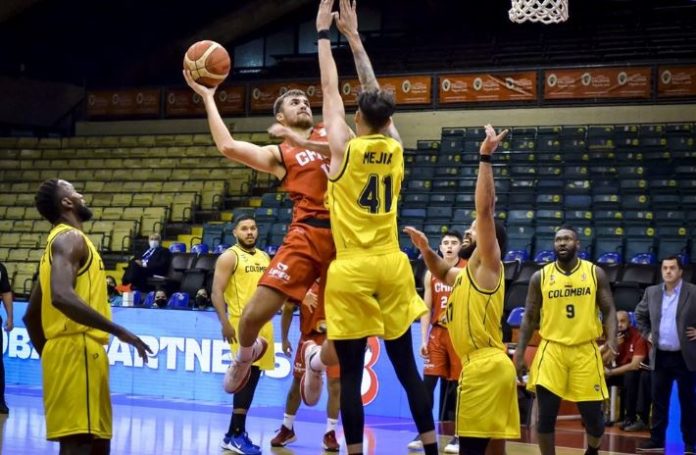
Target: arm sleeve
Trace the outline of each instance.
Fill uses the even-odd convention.
[[[0,294],[8,293],[12,291],[9,279],[8,273],[4,265],[0,263]]]

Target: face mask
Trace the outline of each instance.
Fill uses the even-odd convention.
[[[159,241],[155,240],[150,240],[149,243],[150,248],[157,248],[159,245]]]
[[[162,307],[166,306],[167,302],[167,300],[166,299],[162,299],[160,298],[155,300],[155,304],[160,307]]]
[[[197,296],[195,300],[198,307],[203,307],[207,305],[207,298],[203,296]]]
[[[116,288],[115,286],[111,285],[107,285],[107,292],[109,295],[113,295],[117,293]]]

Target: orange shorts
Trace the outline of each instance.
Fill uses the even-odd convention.
[[[428,357],[424,366],[424,375],[443,377],[452,381],[458,381],[462,367],[460,360],[453,347],[452,342],[447,329],[439,325],[434,325],[430,332],[427,346],[428,350]]]
[[[306,369],[305,361],[301,354],[301,348],[303,343],[308,340],[313,340],[318,345],[322,345],[326,338],[326,333],[313,332],[308,335],[302,334],[297,346],[295,353],[293,376],[300,380]],[[329,379],[336,379],[340,378],[340,369],[339,364],[327,367],[326,373]]]
[[[324,289],[328,267],[335,256],[335,249],[330,228],[316,227],[303,223],[295,223],[290,226],[282,244],[258,284],[272,288],[282,293],[292,300],[301,302],[318,277],[321,278],[318,296],[320,300],[319,305],[323,304]]]

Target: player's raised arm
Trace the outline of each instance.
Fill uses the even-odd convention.
[[[337,68],[332,54],[329,30],[336,14],[331,12],[334,0],[321,0],[318,11],[316,21],[318,36],[318,51],[323,97],[322,113],[331,152],[331,175],[336,177],[341,167],[346,145],[351,138],[350,129],[346,123],[344,105],[339,92]]]
[[[346,38],[351,48],[354,58],[355,66],[361,85],[363,91],[375,91],[381,89],[368,56],[361,39],[358,29],[358,22],[356,10],[357,3],[356,0],[340,0],[340,13],[336,20],[336,23],[339,30]],[[401,142],[400,137],[396,128],[391,121],[385,129],[385,134]]]
[[[501,251],[496,235],[496,228],[494,219],[495,199],[495,190],[491,159],[493,153],[508,131],[505,130],[497,134],[491,125],[485,125],[486,137],[480,147],[480,160],[475,195],[476,220],[477,232],[477,250],[482,267],[478,267],[476,274],[477,283],[487,289],[495,289],[499,282],[501,270]]]
[[[457,276],[461,269],[457,267],[452,267],[429,246],[428,240],[424,233],[411,226],[407,226],[402,231],[409,236],[416,247],[421,253],[426,266],[431,274],[448,285],[453,285]]]
[[[326,157],[330,158],[331,156],[329,145],[327,141],[319,141],[304,137],[292,129],[279,123],[274,123],[267,131],[271,136],[283,139],[285,141],[290,145],[314,151]]]
[[[217,108],[214,97],[216,88],[209,88],[194,81],[189,70],[183,70],[183,74],[187,83],[203,100],[206,110],[210,130],[214,141],[221,154],[233,161],[241,163],[259,171],[271,174],[281,179],[285,176],[285,172],[278,147],[274,145],[264,146],[259,146],[250,142],[235,140],[223,120]]]

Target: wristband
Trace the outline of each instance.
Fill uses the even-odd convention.
[[[330,40],[330,30],[328,29],[322,29],[317,32],[317,40],[326,39]]]
[[[481,162],[487,163],[491,163],[492,162],[492,158],[491,155],[480,155],[479,160]]]

